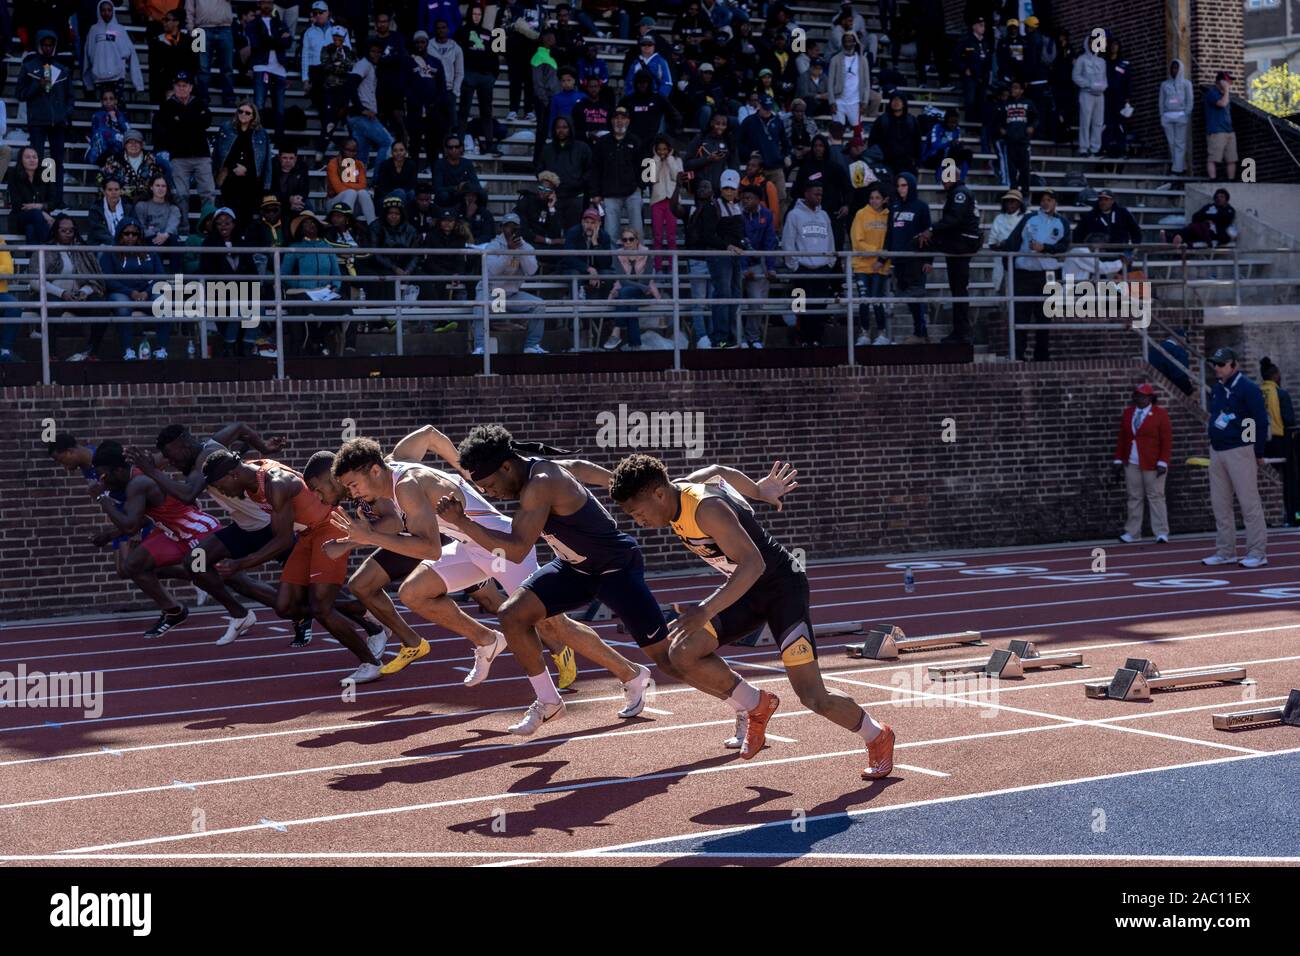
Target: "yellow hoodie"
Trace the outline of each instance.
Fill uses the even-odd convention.
[[[1261,384],[1270,421],[1270,436],[1275,437],[1281,437],[1285,435],[1285,429],[1283,421],[1277,383],[1271,380],[1266,380]]]
[[[868,204],[856,214],[851,227],[851,235],[852,247],[855,252],[878,251],[884,249],[890,209],[885,204],[878,212]],[[853,272],[861,274],[875,274],[886,275],[890,273],[891,265],[878,257],[853,257]]]
[[[8,277],[14,276],[14,264],[12,255],[5,247],[4,239],[0,239],[0,292],[8,292]]]

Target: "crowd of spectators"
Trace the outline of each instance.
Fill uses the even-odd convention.
[[[690,345],[762,348],[771,319],[804,346],[823,343],[829,302],[847,294],[842,253],[853,249],[852,290],[861,305],[850,329],[859,345],[890,344],[891,295],[907,302],[911,344],[930,341],[927,287],[940,256],[954,297],[969,295],[970,256],[984,246],[1015,255],[1010,277],[998,262],[993,281],[1031,292],[1070,255],[1087,270],[1089,246],[1112,245],[1122,272],[1143,232],[1112,191],[1100,190],[1090,211],[1072,224],[1058,211],[1058,194],[1034,174],[1033,140],[1076,141],[1080,156],[1123,157],[1131,144],[1133,68],[1115,35],[1100,55],[1037,17],[1006,18],[999,3],[968,3],[961,39],[946,34],[942,3],[913,0],[917,77],[959,92],[963,109],[914,111],[897,58],[905,25],[884,2],[878,34],[850,3],[807,30],[783,2],[670,0],[657,4],[594,0],[545,6],[536,0],[457,4],[448,0],[132,0],[131,22],[144,28],[145,64],[110,0],[17,3],[12,25],[25,50],[16,84],[31,144],[3,155],[10,231],[30,242],[69,247],[46,257],[45,294],[52,305],[104,302],[116,323],[122,358],[167,357],[170,328],[153,321],[145,278],[150,272],[266,277],[277,267],[265,247],[285,247],[279,266],[290,299],[470,304],[501,288],[510,312],[526,316],[524,351],[543,352],[545,286],[608,302],[616,323],[603,348],[639,349],[646,307],[673,298],[672,271],[692,297],[743,301],[690,308]],[[96,98],[84,158],[99,170],[86,217],[67,216],[65,162],[75,99]],[[1156,104],[1170,144],[1171,173],[1183,174],[1194,92],[1175,60]],[[1236,151],[1228,102],[1232,78],[1223,73],[1202,98],[1210,144],[1209,175],[1235,175]],[[492,199],[481,167],[497,158],[505,141],[530,145],[536,178],[508,204]],[[285,346],[296,354],[339,354],[355,348],[362,321],[328,322],[299,322]],[[1174,244],[1225,244],[1235,233],[1227,190],[1169,238]],[[986,230],[966,179],[975,161],[975,136],[1004,187],[1001,213]],[[214,355],[274,354],[260,331],[223,321],[209,347]],[[98,358],[108,325],[91,323],[70,354],[73,361]],[[947,342],[971,339],[970,308],[956,303]],[[18,360],[16,323],[4,324],[0,361]],[[24,303],[0,289],[0,313],[17,319]],[[455,332],[454,310],[443,310],[428,331]],[[481,248],[512,254],[487,256],[489,282],[478,282]],[[509,88],[504,116],[493,109],[497,81]],[[925,193],[942,188],[942,211],[934,218]],[[81,245],[140,246],[139,250],[91,253]],[[286,104],[290,90],[303,92],[311,109]],[[1048,358],[1046,334],[1038,334],[1034,356]],[[480,323],[467,347],[485,349]],[[151,343],[133,322],[157,325]],[[624,51],[621,69],[610,71],[610,54]],[[792,289],[814,304],[792,308]],[[252,87],[251,99],[236,96],[235,82]]]

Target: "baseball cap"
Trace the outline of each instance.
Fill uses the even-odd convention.
[[[1034,16],[1025,17],[1024,25],[1030,27],[1037,28],[1040,22],[1038,17]]]
[[[1215,364],[1224,364],[1230,362],[1235,362],[1237,358],[1235,351],[1227,347],[1220,347],[1214,351],[1210,357],[1210,361]]]
[[[1017,189],[1009,189],[1009,190],[1000,197],[1000,201],[1004,201],[1010,199],[1020,202],[1023,206],[1023,194]]]
[[[440,208],[437,213],[439,220],[455,220],[459,218],[459,212],[456,208],[448,206]]]
[[[1227,71],[1219,71],[1216,76],[1216,82],[1223,80],[1233,81],[1233,77],[1231,73]]]
[[[1102,188],[1097,191],[1097,197],[1100,198],[1105,197],[1113,199],[1115,198],[1113,192],[1108,188]]]
[[[720,179],[720,188],[739,188],[740,184],[740,177],[738,172],[733,169],[727,169],[722,172]]]
[[[404,198],[399,194],[394,193],[390,195],[383,200],[382,207],[386,209],[394,207],[399,208],[403,208],[405,204]]]
[[[1007,21],[1006,24],[1008,27],[1013,25],[1018,26],[1020,25],[1020,20],[1013,18]]]
[[[645,46],[647,45],[654,46],[656,41],[652,35],[646,34],[641,37],[638,44],[640,46]]]
[[[134,140],[144,143],[143,135],[136,129],[129,129],[124,136],[124,142],[128,142]]]
[[[190,74],[186,71],[179,71],[174,78],[174,83],[182,82],[192,84],[193,80]]]
[[[327,4],[324,0],[315,0],[311,7],[312,12],[329,12],[329,8]]]
[[[1039,191],[1040,200],[1043,197],[1050,196],[1055,199],[1057,196],[1056,192],[1051,186],[1044,186]]]
[[[588,207],[582,214],[581,219],[585,220],[590,219],[600,220],[602,217],[599,211],[594,207]]]
[[[514,213],[508,213],[498,218],[498,223],[501,225],[511,224],[518,225],[520,224],[520,219],[518,215]]]
[[[698,68],[699,72],[714,72],[714,67],[712,63],[703,63]]]
[[[281,206],[281,199],[276,194],[266,194],[263,198],[260,204],[260,208],[265,208],[268,206]]]
[[[638,25],[646,25],[653,26],[656,24],[656,20],[650,16],[644,16],[638,20]]]
[[[614,110],[612,115],[621,115],[626,116],[630,115],[629,111],[626,107],[622,106],[617,106]]]
[[[1155,395],[1155,388],[1149,383],[1141,383],[1135,387],[1135,393],[1151,396]]]
[[[760,108],[771,110],[775,107],[775,102],[771,96],[764,96],[759,98],[759,104]]]
[[[421,30],[415,32],[412,37],[412,42],[422,39],[427,41],[430,39],[429,34],[425,31]]]

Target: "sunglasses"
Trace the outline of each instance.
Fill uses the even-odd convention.
[[[622,236],[621,241],[625,243],[629,243],[637,241],[636,237],[628,235],[629,236]]]
[[[447,144],[444,149],[455,149],[457,150],[462,149],[462,145],[458,143],[456,144]]]
[[[1225,367],[1229,363],[1225,362],[1212,362],[1212,365],[1217,368]]]
[[[253,115],[253,111],[250,109],[241,109],[237,111],[238,115],[249,116]]]

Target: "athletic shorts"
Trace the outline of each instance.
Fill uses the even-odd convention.
[[[1218,163],[1223,162],[1235,164],[1238,160],[1237,145],[1235,132],[1209,134],[1208,139],[1207,158],[1209,162]]]
[[[155,534],[151,534],[142,541],[140,546],[148,552],[153,560],[155,567],[160,568],[182,563],[190,556],[193,545],[181,542],[161,532]]]
[[[600,600],[619,617],[640,648],[652,645],[667,637],[667,625],[658,601],[645,583],[643,559],[638,549],[633,562],[629,566],[599,574],[589,574],[578,570],[570,563],[555,559],[529,576],[522,586],[533,592],[543,603],[548,617],[587,606],[594,600]]]
[[[721,645],[732,643],[767,625],[780,648],[783,662],[788,668],[816,660],[817,654],[810,615],[810,591],[806,575],[800,572],[789,572],[755,584],[741,599],[715,616],[709,624],[709,629]]]
[[[426,560],[422,563],[436,572],[443,581],[449,594],[472,589],[489,579],[495,579],[509,595],[522,586],[538,569],[535,549],[531,549],[520,563],[512,563],[476,544],[453,540],[443,544],[441,557],[436,560]]]
[[[322,584],[343,585],[347,577],[348,559],[346,554],[336,558],[329,558],[322,549],[326,542],[345,536],[345,533],[328,521],[300,532],[291,554],[284,563],[281,578],[282,583],[300,586]]]
[[[255,531],[246,530],[235,524],[228,524],[212,535],[223,544],[232,559],[240,559],[256,553],[274,538],[274,532],[270,525]],[[287,562],[293,551],[292,546],[272,559],[277,561],[283,565]]]
[[[387,575],[391,582],[403,582],[421,563],[421,559],[415,558],[385,549],[375,549],[367,559],[374,561]]]

